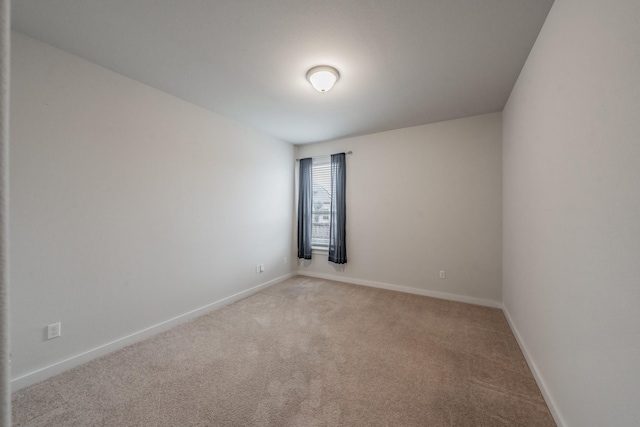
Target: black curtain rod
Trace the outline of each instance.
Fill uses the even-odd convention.
[[[347,155],[351,155],[354,153],[351,151],[349,151],[344,153]],[[312,156],[312,158],[315,157],[323,157],[321,156]],[[298,161],[301,159],[299,158],[294,159],[297,161]],[[338,154],[337,152],[336,154]]]

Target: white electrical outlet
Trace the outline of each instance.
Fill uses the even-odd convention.
[[[260,265],[256,265],[255,269],[255,273],[258,274],[260,273]]]
[[[61,324],[62,323],[58,322],[53,324],[47,325],[47,338],[48,340],[61,336]]]
[[[441,270],[439,274],[439,278],[442,279],[446,279],[446,271],[442,270]]]
[[[261,273],[265,271],[265,266],[264,264],[260,264],[260,271]]]

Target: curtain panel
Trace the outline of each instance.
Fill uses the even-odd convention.
[[[345,153],[341,153],[331,155],[331,204],[330,227],[328,261],[338,264],[343,264],[347,263],[346,235],[346,164]]]
[[[312,248],[311,244],[312,234],[312,198],[313,194],[312,175],[312,158],[299,159],[299,179],[298,216],[297,220],[298,224],[298,259],[312,259]]]

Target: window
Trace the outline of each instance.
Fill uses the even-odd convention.
[[[313,157],[312,172],[313,193],[312,198],[312,237],[311,242],[312,248],[317,249],[327,250],[329,246],[330,220],[331,204],[331,160],[330,156]]]
[[[298,236],[298,259],[312,260],[312,249],[325,249],[328,254],[327,260],[332,263],[343,264],[347,263],[346,238],[346,170],[345,153],[338,153],[330,156],[299,159],[298,214],[297,220]]]

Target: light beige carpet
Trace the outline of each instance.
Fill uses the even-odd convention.
[[[383,290],[297,276],[236,303],[134,345],[17,392],[13,396],[14,425],[23,426],[551,426],[555,425],[517,344],[500,310]]]

